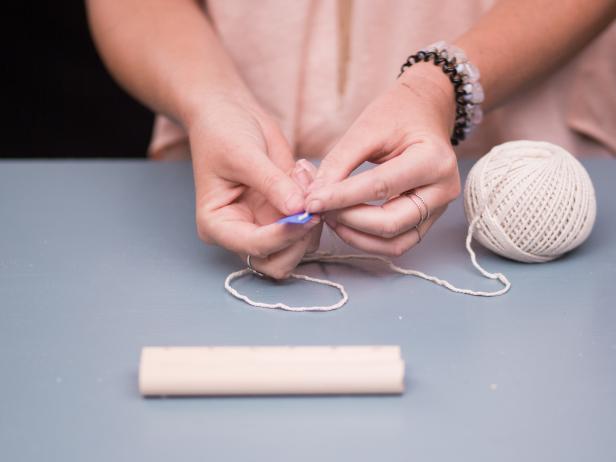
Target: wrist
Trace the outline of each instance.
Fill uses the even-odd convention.
[[[455,93],[454,88],[447,75],[439,68],[429,62],[424,63],[420,63],[406,70],[398,79],[398,83],[414,93],[420,98],[426,101],[430,106],[429,110],[425,112],[425,116],[434,120],[444,130],[444,135],[448,138],[453,129],[456,113]]]
[[[474,127],[480,123],[483,117],[483,113],[480,106],[484,99],[484,94],[482,86],[479,81],[480,75],[478,68],[469,62],[463,50],[455,46],[450,45],[443,41],[439,41],[416,53],[409,56],[402,66],[398,79],[402,76],[412,67],[417,67],[430,62],[436,67],[440,67],[442,71],[450,81],[453,87],[456,108],[454,127],[450,140],[452,145],[456,145],[467,137]]]
[[[181,116],[181,123],[189,132],[195,127],[202,126],[204,122],[209,120],[217,115],[221,109],[229,106],[251,108],[258,110],[259,106],[257,102],[250,92],[242,85],[232,87],[224,86],[216,88],[205,89],[201,91],[194,92],[182,107]]]
[[[441,69],[429,62],[423,62],[409,68],[402,73],[398,80],[403,83],[411,85],[421,82],[426,84],[426,90],[438,92],[440,96],[448,101],[454,101],[454,89],[448,77]]]

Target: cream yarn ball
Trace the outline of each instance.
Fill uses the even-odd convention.
[[[583,243],[591,232],[596,216],[596,202],[594,189],[590,177],[580,162],[564,149],[551,143],[532,141],[513,141],[496,146],[473,166],[466,180],[464,192],[464,202],[466,217],[474,231],[473,236],[484,246],[502,256],[524,262],[546,262],[557,258]]]

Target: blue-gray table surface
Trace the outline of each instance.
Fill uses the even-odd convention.
[[[192,176],[189,165],[126,161],[0,162],[0,460],[5,461],[202,461],[252,461],[265,460],[322,461],[612,461],[616,460],[616,243],[616,162],[591,158],[585,161],[598,193],[598,218],[592,235],[581,248],[553,263],[532,265],[511,262],[479,249],[480,260],[488,269],[504,272],[514,284],[509,294],[498,298],[477,298],[452,293],[425,281],[388,273],[377,265],[305,265],[304,272],[344,282],[351,301],[337,312],[297,313],[252,308],[229,296],[223,289],[223,277],[243,264],[224,250],[203,245],[195,235]],[[142,399],[137,390],[139,351],[145,345],[314,345],[319,344],[400,344],[407,364],[407,390],[402,396],[318,397],[274,397]],[[465,287],[491,289],[495,283],[481,278],[471,266],[464,249],[465,225],[461,200],[455,201],[421,244],[398,261]],[[290,302],[330,303],[338,297],[334,289],[301,282],[276,284],[248,277],[236,284],[262,300],[286,299]]]

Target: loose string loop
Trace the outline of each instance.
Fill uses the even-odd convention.
[[[453,292],[468,295],[486,297],[495,297],[506,293],[511,287],[511,283],[504,274],[487,272],[478,262],[476,255],[471,245],[473,232],[480,215],[478,215],[470,224],[466,239],[466,249],[473,265],[484,277],[498,281],[504,286],[498,291],[477,291],[457,287],[446,280],[416,270],[404,268],[396,265],[390,260],[382,256],[365,254],[347,254],[337,255],[326,252],[318,252],[307,255],[303,258],[301,263],[319,262],[326,263],[344,262],[349,260],[366,261],[376,261],[384,263],[388,268],[397,273],[420,278],[441,286]],[[277,309],[296,312],[315,311],[331,311],[341,308],[348,300],[348,295],[343,285],[333,281],[312,277],[304,274],[292,273],[290,277],[296,279],[303,280],[336,288],[342,296],[340,300],[334,304],[323,306],[291,306],[282,302],[272,303],[267,303],[256,301],[236,290],[231,284],[235,280],[249,274],[253,274],[249,267],[229,274],[225,280],[224,287],[231,295],[254,307]]]

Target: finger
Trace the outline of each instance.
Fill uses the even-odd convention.
[[[313,164],[308,161],[304,159],[299,159],[296,163],[291,175],[294,181],[300,185],[304,192],[306,192],[311,183],[314,181],[314,176],[316,173],[316,168]]]
[[[317,169],[313,164],[305,159],[301,159],[297,161],[291,176],[305,190],[313,182]],[[305,249],[305,253],[312,253],[319,249],[322,227],[322,223],[320,225],[311,230],[308,234],[308,243]]]
[[[358,119],[327,154],[321,162],[312,188],[316,188],[339,181],[349,176],[351,172],[366,160],[374,153],[382,150],[383,143],[379,142],[375,134],[374,127],[367,126],[363,119]]]
[[[308,245],[305,253],[314,253],[319,249],[320,245],[320,240],[322,232],[322,223],[311,230],[308,235],[310,236]]]
[[[251,264],[254,269],[262,273],[275,279],[283,279],[288,278],[291,273],[301,261],[304,255],[306,254],[315,230],[313,229],[297,242],[285,249],[270,255],[265,258],[251,258]]]
[[[322,226],[323,226],[322,222],[316,227],[310,231],[309,236],[310,236],[308,245],[306,249],[306,253],[311,253],[315,252],[319,249],[320,245],[320,241],[322,232]],[[313,182],[316,176],[318,171],[316,166],[311,162],[305,159],[299,159],[297,163],[306,173],[306,175],[310,180],[308,187]]]
[[[305,191],[314,180],[317,170],[316,166],[307,160],[305,159],[299,159],[296,163],[291,175],[291,176]],[[308,233],[309,238],[305,253],[312,253],[319,249],[322,226],[322,222]]]
[[[436,182],[441,178],[455,177],[457,169],[456,160],[449,147],[435,148],[431,143],[418,143],[409,147],[401,154],[370,170],[335,183],[325,185],[314,189],[315,181],[306,200],[306,209],[311,213],[316,213],[348,207],[370,201],[385,200],[408,190]],[[448,151],[443,153],[434,152],[434,148]]]
[[[288,215],[300,212],[304,210],[304,192],[299,185],[294,182],[282,169],[275,165],[267,155],[263,155],[251,156],[235,168],[233,173],[230,174],[232,180],[251,187],[265,196],[268,202],[283,214]]]
[[[313,228],[320,222],[319,217],[313,217],[310,221],[304,224],[287,224],[273,223],[269,225],[259,226],[251,222],[238,220],[203,220],[204,225],[199,229],[203,240],[213,242],[239,254],[246,254],[262,258],[286,248],[303,238]]]
[[[318,171],[317,167],[311,162],[306,159],[302,159],[297,160],[297,164],[307,171],[312,181],[316,178]]]
[[[440,186],[431,185],[405,193],[381,205],[374,205],[362,204],[330,213],[330,219],[346,226],[365,233],[387,238],[391,238],[410,230],[431,215],[430,211],[440,208],[450,202],[454,197],[454,192]]]
[[[292,150],[284,134],[280,128],[276,123],[267,123],[262,126],[266,142],[268,156],[273,162],[273,163],[286,172],[292,169],[295,165],[294,155],[293,155]]]
[[[361,232],[341,224],[334,224],[334,231],[342,240],[351,246],[360,249],[369,253],[396,257],[401,255],[420,242],[433,224],[445,210],[446,206],[436,210],[433,215],[425,222],[421,225],[392,238],[384,238]]]

